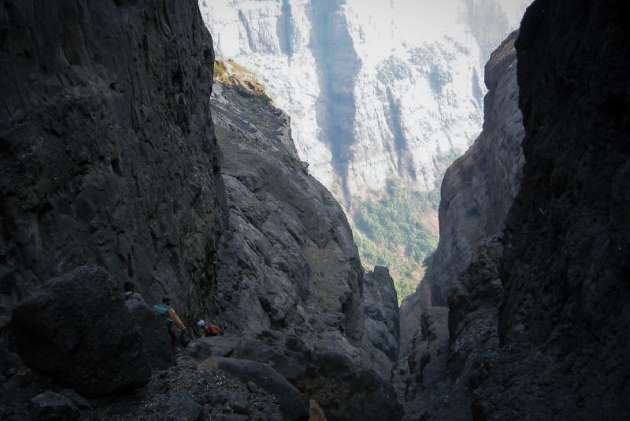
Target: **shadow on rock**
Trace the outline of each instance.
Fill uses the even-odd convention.
[[[143,351],[141,336],[125,305],[122,297],[108,273],[101,268],[85,266],[51,280],[15,308],[13,314],[13,323],[18,353],[27,366],[51,377],[57,382],[80,391],[90,397],[113,394],[144,386],[150,380],[151,370],[147,358]]]

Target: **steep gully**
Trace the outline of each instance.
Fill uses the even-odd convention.
[[[39,9],[28,2],[6,1],[0,9],[2,84],[2,215],[0,254],[2,333],[0,347],[0,419],[221,419],[300,420],[324,411],[328,420],[365,420],[400,419],[402,410],[388,376],[398,355],[398,311],[392,279],[384,267],[365,274],[344,213],[330,193],[304,169],[290,135],[289,118],[246,84],[218,85],[209,102],[213,64],[212,41],[205,28],[195,1],[100,2],[85,0],[71,4],[54,1]],[[190,327],[200,318],[222,321],[226,335],[192,342],[185,351],[172,356],[164,325],[148,307],[166,294]],[[132,281],[140,294],[123,301],[122,284]]]
[[[211,45],[195,2],[84,2],[48,2],[44,10],[8,0],[0,10],[2,71],[9,76],[2,86],[6,103],[1,115],[2,162],[2,319],[0,416],[4,419],[316,419],[397,420],[403,416],[391,379],[410,420],[628,419],[628,306],[630,262],[629,178],[628,35],[624,19],[629,6],[612,0],[593,8],[588,1],[535,1],[525,16],[514,54],[514,35],[493,54],[486,76],[488,113],[483,133],[473,148],[448,171],[440,213],[466,236],[446,235],[431,279],[402,310],[402,360],[399,347],[398,314],[392,282],[384,267],[364,275],[344,213],[326,189],[308,174],[295,152],[286,115],[241,85],[218,87],[212,97],[212,124],[207,98],[213,58]],[[133,281],[149,303],[168,293],[189,321],[206,316],[226,321],[226,336],[195,341],[173,361],[148,358],[161,346],[146,339],[152,313],[142,302],[124,302],[119,288],[124,281]],[[466,265],[454,266],[444,285],[438,275],[463,248]],[[523,112],[525,169],[518,145],[523,133],[516,100]]]

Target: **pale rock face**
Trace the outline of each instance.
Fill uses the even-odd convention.
[[[356,138],[360,140],[355,145],[351,167],[353,171],[350,178],[353,192],[360,193],[364,186],[374,190],[382,190],[388,177],[399,177],[415,185],[421,190],[431,190],[439,184],[438,176],[444,170],[435,159],[454,150],[463,152],[478,133],[482,110],[481,103],[474,99],[474,90],[481,92],[478,82],[478,64],[468,56],[456,53],[457,49],[478,54],[475,44],[464,45],[449,40],[442,44],[436,43],[401,52],[394,52],[375,68],[363,68],[357,83],[357,119],[355,128]],[[452,73],[465,76],[452,78]]]
[[[517,27],[527,2],[523,0],[444,0],[439,5],[429,0],[261,0],[200,0],[200,7],[207,25],[213,35],[218,56],[234,59],[257,74],[278,107],[284,109],[291,117],[292,132],[300,158],[310,163],[310,171],[350,207],[353,201],[378,196],[383,190],[388,178],[399,178],[414,189],[428,191],[438,187],[444,170],[454,158],[464,152],[480,132],[483,118],[483,66],[489,55],[511,29]]]
[[[198,2],[204,19],[213,36],[216,51],[220,57],[233,58],[258,75],[278,107],[288,112],[291,117],[292,135],[301,158],[309,162],[311,171],[321,182],[328,186],[333,184],[332,171],[330,164],[332,158],[330,150],[318,140],[318,128],[316,116],[316,106],[320,93],[320,88],[315,59],[310,48],[311,21],[308,16],[309,0],[273,1],[203,0]]]

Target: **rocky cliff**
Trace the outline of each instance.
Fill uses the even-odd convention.
[[[516,51],[513,46],[518,34],[513,32],[492,55],[485,68],[486,85],[488,90],[485,100],[485,113],[484,128],[480,136],[466,153],[452,164],[446,172],[442,185],[439,215],[440,221],[440,240],[437,248],[431,259],[429,268],[417,291],[404,301],[401,308],[403,339],[403,348],[407,350],[420,325],[419,320],[423,311],[431,306],[446,306],[449,290],[458,277],[469,265],[478,246],[487,239],[502,234],[505,219],[520,186],[521,173],[524,160],[521,145],[524,134],[521,112],[518,105],[518,89],[516,71]]]
[[[314,175],[349,205],[352,199],[358,200],[381,195],[389,177],[404,180],[423,190],[433,190],[446,165],[440,161],[454,149],[463,151],[477,134],[481,122],[482,88],[479,83],[483,73],[480,63],[483,59],[477,39],[465,36],[470,27],[492,27],[487,37],[500,37],[519,19],[518,12],[505,14],[523,7],[522,3],[507,6],[479,4],[475,2],[454,2],[447,7],[449,11],[438,16],[432,15],[431,6],[408,1],[384,5],[349,1],[313,2],[308,1],[212,3],[201,1],[202,11],[207,11],[206,24],[219,32],[218,49],[221,55],[236,58],[254,69],[269,88],[271,94],[290,115],[300,157],[310,163]],[[438,28],[405,20],[405,14],[441,24]],[[398,52],[393,45],[407,45]],[[494,13],[499,19],[486,19]]]
[[[0,274],[2,314],[9,314],[13,305],[49,279],[85,264],[101,265],[121,283],[131,279],[151,302],[169,293],[179,306],[190,307],[191,314],[207,312],[204,300],[186,300],[207,295],[214,279],[218,221],[220,217],[218,159],[208,101],[213,59],[213,48],[194,1],[176,6],[167,2],[159,13],[146,13],[145,8],[158,11],[157,2],[142,3],[81,1],[77,3],[53,2],[37,5],[32,2],[6,1],[1,10],[2,39],[1,50],[3,108],[0,112],[2,224],[0,240]]]
[[[0,342],[0,419],[28,419],[229,419],[300,420],[323,410],[329,420],[399,420],[403,413],[388,378],[398,353],[398,312],[392,280],[384,267],[365,275],[342,208],[300,161],[291,137],[289,118],[249,83],[220,85],[211,99],[214,48],[193,1],[85,2],[51,1],[37,7],[30,2],[6,1],[0,9],[0,64],[5,75],[1,86],[4,102],[0,116],[2,221],[0,244],[2,319]],[[225,326],[225,336],[194,341],[173,360],[163,324],[148,307],[167,294],[187,324],[205,316]],[[130,281],[138,290],[123,297],[121,286]],[[165,335],[161,341],[148,335]]]
[[[508,217],[505,232],[505,252],[501,261],[501,276],[505,294],[500,306],[498,334],[504,350],[515,349],[528,356],[515,366],[505,357],[497,362],[487,385],[483,384],[483,414],[489,419],[503,419],[508,413],[523,417],[581,419],[602,418],[620,420],[630,417],[628,377],[630,373],[628,321],[630,317],[630,241],[630,177],[630,151],[628,139],[630,111],[627,69],[630,64],[630,32],[622,16],[630,11],[628,2],[610,1],[599,3],[537,0],[525,16],[517,46],[519,62],[519,82],[526,137],[523,143],[526,161],[522,186]],[[493,399],[513,401],[512,407],[498,406]],[[513,386],[499,392],[498,384],[509,380]]]
[[[525,132],[523,147],[525,163],[520,189],[507,216],[501,242],[492,238],[477,245],[470,263],[453,283],[448,300],[449,314],[434,306],[425,311],[408,360],[414,378],[400,388],[412,398],[406,409],[409,419],[497,420],[554,419],[627,419],[630,414],[628,402],[628,337],[629,259],[628,178],[630,151],[627,140],[629,119],[627,69],[630,46],[627,28],[621,16],[629,11],[627,3],[615,1],[600,3],[538,0],[527,10],[517,43],[519,94]]]
[[[444,194],[444,217],[461,225],[466,238],[446,235],[445,249],[465,248],[468,262],[449,283],[448,306],[431,306],[415,319],[417,329],[401,363],[393,363],[400,354],[398,318],[392,279],[384,267],[364,275],[342,208],[299,160],[290,136],[289,118],[248,83],[221,86],[210,100],[213,61],[211,41],[192,0],[40,2],[6,0],[0,8],[0,63],[4,106],[0,112],[1,232],[0,418],[8,420],[201,420],[222,419],[297,420],[326,418],[330,420],[399,420],[403,414],[392,384],[396,384],[410,420],[601,419],[616,421],[630,419],[629,386],[630,213],[629,85],[630,36],[625,20],[630,7],[623,1],[537,0],[528,10],[517,42],[519,101],[525,132],[523,147],[525,163],[519,190],[510,208],[504,201],[515,192],[521,160],[510,131],[518,126],[511,40],[496,51],[487,74],[489,119],[478,145],[450,171],[445,189],[469,187],[485,200],[469,208],[470,195]],[[195,340],[173,358],[164,351],[164,341],[148,340],[147,335],[167,334],[148,306],[164,294],[170,294],[186,322],[202,315],[225,325],[225,335]],[[483,144],[501,147],[492,160],[480,157]],[[484,238],[471,221],[486,221],[485,229],[497,238]],[[121,284],[131,281],[141,293],[122,294]],[[503,231],[489,224],[508,210]],[[441,287],[427,290],[445,299]],[[412,319],[404,312],[403,327]]]
[[[258,76],[277,105],[289,114],[299,156],[309,164],[309,171],[328,188],[344,207],[351,221],[364,265],[389,265],[400,296],[404,296],[413,291],[424,273],[423,260],[437,244],[437,210],[440,185],[444,172],[451,162],[465,151],[480,132],[483,118],[484,65],[492,51],[520,21],[527,0],[447,0],[437,6],[430,0],[369,1],[361,0],[296,0],[276,1],[215,0],[199,2],[205,22],[216,37],[217,56],[234,59],[249,68]],[[405,205],[398,203],[400,197],[405,197]]]
[[[221,171],[225,186],[229,217],[219,253],[217,286],[214,294],[218,318],[239,335],[252,338],[234,346],[234,354],[270,363],[282,374],[319,401],[330,419],[377,419],[395,416],[397,410],[391,386],[386,383],[398,354],[398,311],[393,283],[387,272],[364,275],[350,228],[340,206],[326,189],[307,172],[305,163],[299,160],[291,136],[288,116],[269,103],[267,98],[225,85],[217,85],[212,100],[218,143],[224,159]],[[363,376],[379,390],[369,398],[356,388],[351,393],[343,379],[333,380],[344,375]],[[329,372],[331,361],[336,361],[337,368]]]
[[[251,68],[269,89],[269,93],[292,118],[292,127],[300,157],[309,163],[312,173],[350,208],[352,202],[382,196],[389,178],[397,179],[417,190],[433,190],[439,185],[443,172],[453,158],[464,151],[479,133],[483,115],[483,66],[490,53],[519,22],[527,2],[522,0],[448,0],[437,7],[430,1],[367,2],[362,0],[209,1],[200,0],[200,6],[207,25],[216,34],[218,55],[235,59]]]

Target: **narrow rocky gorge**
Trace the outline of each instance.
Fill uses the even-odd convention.
[[[398,355],[398,308],[392,280],[385,268],[377,268],[374,273],[364,274],[350,228],[340,206],[328,191],[307,172],[305,163],[299,160],[291,137],[288,116],[270,104],[265,96],[253,96],[239,88],[217,85],[212,100],[218,143],[223,156],[222,174],[229,213],[227,227],[219,250],[217,286],[215,297],[216,318],[225,322],[240,339],[235,343],[231,333],[211,342],[210,353],[218,342],[229,341],[220,352],[271,364],[283,376],[319,402],[330,419],[396,419],[401,414],[393,388],[388,382],[392,366]]]
[[[407,348],[420,326],[418,321],[424,309],[434,306],[447,307],[448,292],[459,276],[469,265],[478,246],[489,238],[501,235],[506,217],[520,186],[521,173],[524,160],[521,145],[524,135],[521,113],[518,103],[517,62],[514,46],[517,36],[516,32],[508,37],[492,55],[485,69],[486,85],[489,93],[485,96],[485,115],[484,128],[480,136],[466,153],[449,167],[442,182],[440,209],[440,240],[424,278],[417,291],[406,299],[400,307],[403,320],[403,347]]]
[[[214,47],[195,0],[75,1],[5,0],[0,8],[0,94],[0,420],[162,420],[457,421],[630,419],[630,334],[627,325],[630,320],[630,82],[630,33],[625,21],[630,6],[620,0],[536,0],[527,11],[520,30],[510,35],[492,54],[485,70],[484,128],[472,147],[445,172],[440,207],[440,243],[421,285],[399,308],[393,279],[385,266],[366,273],[341,204],[309,171],[292,138],[290,117],[274,104],[261,85],[222,66],[220,82],[213,84]],[[199,318],[221,324],[223,335],[195,339],[174,353],[163,322],[150,307],[168,295],[190,331]],[[291,16],[295,1],[278,2],[285,19],[277,29],[285,54],[297,55]],[[138,292],[123,294],[123,287],[131,282]],[[325,34],[314,35],[324,50]],[[344,57],[327,57],[331,65]]]
[[[2,317],[0,418],[5,419],[219,419],[300,420],[321,412],[330,420],[399,420],[403,414],[389,377],[398,353],[398,308],[392,280],[385,267],[364,274],[349,224],[339,204],[299,159],[291,135],[289,117],[270,103],[269,98],[246,83],[217,85],[212,96],[213,45],[194,1],[99,2],[84,0],[76,3],[52,2],[42,9],[27,2],[6,1],[0,10],[2,69],[8,77],[2,87],[6,102],[2,112]],[[222,323],[224,336],[196,340],[173,356],[165,329],[149,307],[167,294],[190,329],[200,317]],[[123,283],[133,282],[139,295],[123,300]]]
[[[400,392],[408,403],[409,420],[420,415],[434,419],[467,419],[470,414],[466,385],[448,381],[449,376],[466,377],[478,374],[469,365],[461,366],[471,352],[478,353],[485,349],[485,341],[493,337],[493,311],[476,314],[477,309],[465,307],[461,309],[450,306],[456,289],[468,300],[467,294],[472,294],[464,280],[467,272],[491,273],[498,277],[496,270],[477,263],[485,252],[496,257],[502,234],[505,219],[520,186],[524,159],[521,144],[525,135],[519,103],[519,91],[517,81],[517,59],[514,44],[519,34],[515,31],[493,53],[485,69],[486,86],[484,130],[469,150],[449,167],[443,180],[440,208],[440,241],[429,268],[417,291],[406,299],[401,306],[402,359]],[[470,311],[478,318],[470,336],[461,340],[464,350],[454,350],[451,335],[457,312],[467,317]],[[486,293],[493,295],[493,289],[498,287],[494,278],[486,273]],[[456,354],[459,359],[456,369],[452,368]]]
[[[346,211],[352,225],[363,263],[368,266],[381,265],[389,266],[401,299],[414,290],[424,271],[422,260],[435,249],[437,241],[437,209],[440,185],[446,168],[470,146],[480,132],[483,119],[484,65],[491,53],[510,31],[516,29],[528,0],[451,0],[438,4],[430,0],[379,1],[375,0],[200,0],[199,5],[206,24],[215,37],[215,52],[223,60],[232,59],[255,73],[277,105],[291,116],[292,132],[300,159],[309,163],[309,171],[330,190]],[[395,191],[411,196],[404,204],[399,203],[399,196]]]

